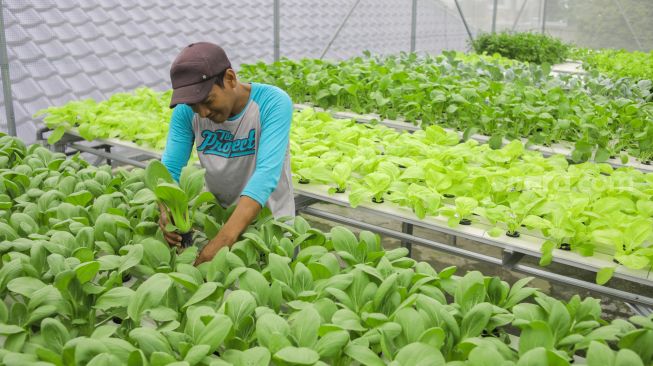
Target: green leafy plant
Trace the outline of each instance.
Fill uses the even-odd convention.
[[[485,33],[476,36],[471,45],[475,52],[482,54],[497,54],[515,60],[540,64],[546,63],[553,64],[559,63],[565,60],[569,52],[570,46],[564,43],[559,39],[546,35],[535,33],[512,33],[503,32],[499,33]]]
[[[89,141],[100,138],[120,138],[121,140],[134,142],[141,146],[160,150],[164,148],[172,110],[168,107],[172,91],[158,92],[148,88],[139,88],[131,93],[116,93],[107,100],[102,102],[97,102],[91,99],[80,101],[72,101],[63,106],[53,106],[36,112],[35,117],[44,116],[44,124],[55,131],[48,137],[48,143],[53,144],[59,140],[67,130],[74,129],[84,138]]]
[[[204,185],[204,169],[199,169],[191,165],[183,167],[178,184],[174,183],[173,179],[165,166],[159,160],[153,160],[148,165],[144,174],[146,190],[140,190],[133,203],[148,203],[155,200],[164,206],[168,217],[172,220],[166,227],[166,231],[176,231],[183,235],[190,233],[194,222],[194,213],[203,203],[215,202],[215,198],[211,192],[203,191]]]
[[[623,78],[630,78],[637,82],[640,87],[645,90],[653,91],[651,83],[653,80],[653,52],[648,52],[607,49],[602,49],[598,50],[580,50],[576,52],[576,58],[582,61],[584,69],[591,71],[595,70],[599,72],[610,76],[616,79]]]

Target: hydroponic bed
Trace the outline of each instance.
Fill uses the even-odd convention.
[[[232,209],[224,209],[197,191],[181,189],[195,204],[189,213],[196,231],[193,245],[180,253],[166,245],[158,228],[157,190],[164,186],[171,187],[172,178],[154,162],[142,169],[112,171],[109,166],[95,167],[78,158],[51,152],[39,145],[26,146],[18,139],[0,135],[1,210],[0,215],[0,266],[0,358],[5,365],[341,365],[513,365],[568,365],[573,361],[594,366],[613,360],[616,365],[650,365],[653,355],[649,345],[653,335],[652,318],[640,316],[608,322],[602,320],[598,300],[575,297],[564,303],[528,287],[529,277],[511,285],[475,271],[457,277],[455,266],[437,270],[406,257],[407,248],[384,251],[377,236],[364,230],[358,237],[340,226],[327,233],[312,228],[299,216],[290,224],[273,219],[266,210],[231,249],[222,249],[213,260],[196,267],[192,265],[198,250],[229,216]],[[191,173],[192,166],[182,175],[180,187],[195,187],[204,175]]]

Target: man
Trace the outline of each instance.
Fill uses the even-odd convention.
[[[239,82],[225,51],[217,45],[205,41],[189,45],[183,49],[173,62],[170,71],[173,92],[170,106],[173,110],[167,142],[161,161],[177,181],[182,168],[187,165],[192,149],[195,143],[201,165],[206,169],[205,181],[207,189],[214,194],[221,205],[228,206],[237,203],[234,212],[218,233],[199,254],[195,265],[211,260],[221,248],[232,245],[257,216],[263,206],[269,207],[275,216],[294,216],[294,204],[289,155],[289,134],[293,108],[292,102],[286,93],[277,87],[263,84]],[[182,237],[176,233],[165,231],[166,218],[164,212],[159,223],[166,239],[172,245],[179,245]]]

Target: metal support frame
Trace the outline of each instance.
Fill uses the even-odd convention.
[[[620,0],[613,0],[613,1],[616,5],[617,6],[622,17],[626,23],[628,28],[630,32],[637,44],[640,50],[644,50],[643,49],[642,45],[633,28],[632,25],[627,17],[625,13],[625,11],[622,6]]]
[[[558,284],[569,285],[602,294],[626,302],[635,311],[641,314],[650,314],[653,303],[653,298],[648,297],[596,284],[526,265],[520,264],[521,260],[526,257],[527,253],[515,252],[509,249],[504,249],[501,259],[480,253],[412,235],[404,232],[406,222],[402,222],[402,232],[367,223],[353,218],[345,217],[308,206],[297,211],[334,222],[378,233],[382,235],[398,239],[405,243],[412,243],[424,246],[450,254],[470,259],[498,265],[510,270],[541,278]]]
[[[3,1],[0,0],[0,71],[2,79],[3,89],[3,94],[6,114],[7,130],[8,134],[12,136],[17,136],[15,116],[13,105],[13,99],[11,87],[11,82],[9,70],[9,64],[7,48],[7,43],[5,31],[4,16],[4,8]]]
[[[494,0],[493,3],[493,9],[492,22],[491,31],[493,34],[496,33],[496,26],[497,16],[498,4],[498,0]]]
[[[127,146],[122,146],[114,145],[107,141],[101,140],[97,140],[99,144],[91,146],[79,144],[84,139],[72,133],[65,133],[57,143],[50,145],[50,149],[55,152],[63,153],[69,156],[79,152],[88,153],[97,156],[94,165],[100,164],[102,161],[106,161],[106,164],[113,166],[115,162],[130,165],[144,169],[147,165],[144,161],[160,158],[160,155],[145,150]],[[136,151],[138,155],[130,157],[111,151],[115,147],[122,147]],[[50,130],[48,127],[37,130],[36,137],[37,141],[40,141],[47,145],[45,135]]]
[[[470,29],[458,0],[454,0],[457,9],[462,21],[468,35],[470,42],[473,42],[474,39],[472,33]]]
[[[106,159],[108,162],[115,161],[134,166],[140,168],[146,168],[147,164],[144,162],[107,152],[102,148],[87,146],[76,143],[72,143],[68,145],[73,149],[82,152],[90,153]]]
[[[544,34],[545,32],[546,25],[547,7],[547,0],[542,0],[541,18],[541,34]]]
[[[356,8],[360,2],[360,0],[356,0],[348,12],[345,17],[336,30],[332,36],[330,40],[323,50],[319,58],[321,61],[326,54],[344,26]]]
[[[411,36],[410,51],[411,53],[415,52],[416,46],[416,37],[417,15],[417,0],[412,0],[411,22]]]
[[[457,240],[457,236],[453,235],[448,235],[448,244],[454,246],[458,246]]]
[[[402,233],[408,234],[409,235],[413,235],[413,224],[402,222]],[[408,250],[408,256],[412,258],[412,242],[410,241],[406,241],[402,240],[401,242],[401,246],[407,248]]]
[[[274,0],[273,7],[273,18],[274,46],[274,61],[278,61],[280,58],[280,0]]]
[[[502,252],[502,264],[505,268],[510,269],[514,268],[518,263],[525,255],[524,253],[516,252],[507,249]]]
[[[514,32],[518,23],[518,22],[522,15],[528,0],[524,0],[516,17],[512,27],[511,31]]]
[[[295,207],[296,215],[301,210],[315,203],[319,202],[320,201],[315,198],[309,197],[301,195],[295,197]]]
[[[638,304],[626,303],[626,304],[631,310],[637,314],[644,316],[646,316],[652,313],[653,313],[653,308],[644,306]]]

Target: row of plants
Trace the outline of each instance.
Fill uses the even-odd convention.
[[[130,93],[115,93],[107,100],[99,102],[89,98],[81,101],[71,101],[62,106],[52,106],[37,112],[34,117],[42,117],[46,126],[54,130],[48,139],[49,144],[53,144],[62,138],[65,132],[74,129],[79,135],[88,140],[116,138],[126,141],[130,141],[147,148],[158,150],[164,149],[172,111],[169,107],[172,91],[158,92],[145,87],[137,89]]]
[[[525,62],[540,64],[546,63],[551,64],[557,64],[565,61],[570,52],[571,46],[557,38],[544,34],[529,32],[519,32],[515,33],[503,32],[498,33],[485,33],[477,35],[469,44],[475,52],[479,54],[486,54],[490,55],[497,54],[507,58]]]
[[[492,136],[493,146],[500,146],[503,138],[513,139],[527,137],[531,143],[548,145],[561,141],[575,141],[573,159],[578,162],[593,159],[601,163],[610,157],[629,154],[647,162],[653,155],[649,127],[653,114],[650,92],[644,81],[634,85],[628,80],[613,81],[599,76],[588,77],[582,82],[571,76],[549,77],[548,65],[539,66],[522,64],[502,58],[444,52],[444,56],[419,58],[415,54],[384,59],[370,58],[356,58],[336,64],[318,60],[284,61],[268,65],[262,63],[244,66],[240,76],[246,79],[279,85],[289,93],[295,102],[308,102],[324,108],[348,109],[358,113],[378,112],[384,118],[403,118],[409,121],[443,125],[465,131],[465,136],[481,133]],[[169,108],[170,91],[162,93],[141,87],[133,93],[116,93],[108,101],[97,102],[91,99],[70,102],[62,106],[53,106],[38,112],[35,117],[45,116],[42,121],[55,132],[49,137],[52,144],[66,131],[74,127],[87,141],[99,138],[118,138],[157,150],[163,150],[171,112]],[[587,145],[594,154],[585,153]]]
[[[629,78],[640,83],[644,87],[648,87],[649,90],[653,90],[652,82],[653,80],[653,51],[648,52],[607,49],[595,50],[579,49],[574,52],[576,58],[582,61],[584,69],[591,71],[595,70],[599,72],[610,76],[615,79],[624,78]]]
[[[649,176],[627,169],[614,170],[605,164],[583,164],[570,166],[561,155],[545,159],[538,153],[528,152],[516,141],[500,149],[500,145],[480,145],[470,140],[460,144],[457,135],[436,126],[429,126],[414,134],[401,134],[386,128],[357,125],[351,121],[335,120],[325,114],[307,110],[296,115],[291,134],[292,170],[301,182],[308,179],[333,185],[332,192],[351,189],[350,201],[354,207],[371,196],[379,202],[388,191],[392,201],[411,208],[420,217],[439,215],[449,216],[451,226],[479,217],[496,226],[491,235],[515,235],[523,224],[547,240],[542,247],[542,265],[549,264],[554,248],[570,249],[589,256],[597,250],[614,256],[617,262],[633,269],[649,268],[653,262],[653,251],[650,247],[650,218],[653,214]],[[50,117],[64,124],[51,125],[55,130],[50,139],[60,137],[56,129],[78,125],[76,130],[84,129],[86,138],[107,137],[101,121],[71,116],[80,113],[75,102],[61,108],[50,110],[46,123],[53,123]],[[153,102],[152,112],[168,113],[166,95],[142,89],[131,95],[121,94],[111,100],[122,100],[123,105],[136,105],[145,99]],[[159,127],[157,139],[143,140],[130,133],[131,129],[111,128],[113,135],[148,147],[164,145],[167,123],[157,120],[148,122]],[[593,152],[591,144],[578,142],[575,154],[580,161],[593,157],[597,160],[606,159],[607,152]],[[112,121],[125,114],[116,107],[107,109],[104,101],[95,105],[100,112],[91,113]],[[599,274],[599,283],[607,281],[615,267],[609,267]],[[144,115],[151,113],[144,108]]]
[[[334,120],[326,114],[306,110],[296,115],[291,136],[292,171],[299,180],[309,179],[333,185],[333,192],[352,187],[350,201],[354,207],[370,195],[380,202],[386,192],[390,192],[389,200],[413,209],[420,218],[436,215],[449,216],[451,226],[479,217],[496,226],[491,235],[516,235],[522,225],[537,231],[547,240],[542,247],[542,265],[551,261],[554,248],[570,249],[589,256],[596,250],[614,255],[617,262],[634,269],[649,268],[653,262],[653,253],[650,247],[650,217],[653,213],[649,176],[626,169],[615,170],[604,164],[585,164],[570,166],[561,155],[545,159],[538,153],[526,152],[520,143],[514,142],[498,150],[489,149],[494,144],[480,145],[473,141],[459,142],[456,133],[448,133],[436,126],[427,127],[414,135],[400,134],[389,129],[358,125],[350,121]],[[56,129],[72,126],[66,121],[73,120],[77,126],[91,132],[87,138],[106,137],[106,130],[98,120],[72,119],[70,114],[80,113],[75,102],[51,112],[45,123],[53,123],[49,117],[65,123],[57,126],[50,139],[59,137]],[[156,101],[151,110],[168,113],[165,95],[139,89],[134,95],[119,95],[124,105],[136,105],[144,99]],[[157,120],[149,123],[159,126],[158,140],[142,140],[120,128],[112,128],[113,135],[148,147],[164,145],[167,123]],[[594,155],[596,160],[603,159],[600,152],[593,153],[591,145],[578,143],[575,154],[583,161]],[[124,114],[117,108],[106,109],[103,103],[95,104],[105,120],[114,120]],[[598,282],[603,283],[609,279],[614,266],[599,273]]]
[[[574,161],[585,161],[591,157],[600,162],[624,152],[647,162],[653,156],[652,136],[653,106],[651,92],[647,86],[624,79],[615,80],[596,74],[579,77],[569,75],[551,76],[549,64],[538,65],[517,63],[510,64],[482,57],[465,56],[463,61],[452,51],[436,57],[407,54],[382,58],[367,56],[336,62],[308,59],[297,61],[283,60],[269,64],[261,62],[251,65],[243,65],[239,74],[243,79],[277,85],[287,91],[295,103],[307,103],[327,109],[342,109],[360,113],[378,113],[381,118],[402,119],[427,126],[435,124],[463,131],[469,136],[478,133],[490,136],[500,144],[501,138],[515,139],[527,138],[531,144],[548,145],[563,141],[574,142]],[[588,148],[597,155],[583,153]]]
[[[561,154],[545,158],[538,152],[526,150],[521,142],[515,140],[497,151],[472,139],[460,144],[456,132],[448,132],[438,126],[430,126],[414,133],[401,132],[385,127],[334,119],[327,113],[307,109],[296,114],[291,134],[291,161],[293,174],[300,183],[328,184],[330,194],[347,193],[350,204],[355,207],[362,202],[382,202],[386,200],[412,209],[419,218],[442,215],[451,227],[479,221],[495,226],[488,234],[495,236],[519,236],[519,230],[531,230],[546,240],[542,246],[542,266],[551,262],[553,248],[572,250],[586,256],[599,252],[613,255],[616,262],[634,269],[651,269],[653,260],[653,176],[631,168],[615,169],[607,164],[586,163],[570,165]],[[606,283],[615,269],[613,265],[599,272],[598,283]]]
[[[146,170],[112,171],[107,167],[92,167],[77,156],[70,159],[37,145],[28,147],[15,138],[0,135],[0,173],[1,179],[0,244],[0,359],[4,365],[216,365],[445,365],[449,366],[516,365],[569,365],[574,355],[584,356],[586,365],[650,365],[653,360],[653,318],[640,316],[605,322],[597,299],[573,297],[567,302],[557,300],[527,286],[529,277],[512,284],[474,271],[459,277],[454,266],[439,271],[407,257],[405,248],[383,251],[378,235],[363,231],[357,236],[339,226],[326,233],[310,227],[300,216],[291,222],[264,211],[233,247],[222,249],[212,261],[192,266],[198,250],[232,212],[210,201],[184,209],[196,230],[194,245],[179,252],[166,244],[158,228],[157,190],[170,184],[159,163],[152,163]],[[180,189],[186,197],[199,196],[192,183],[202,179],[203,171],[188,167]]]

